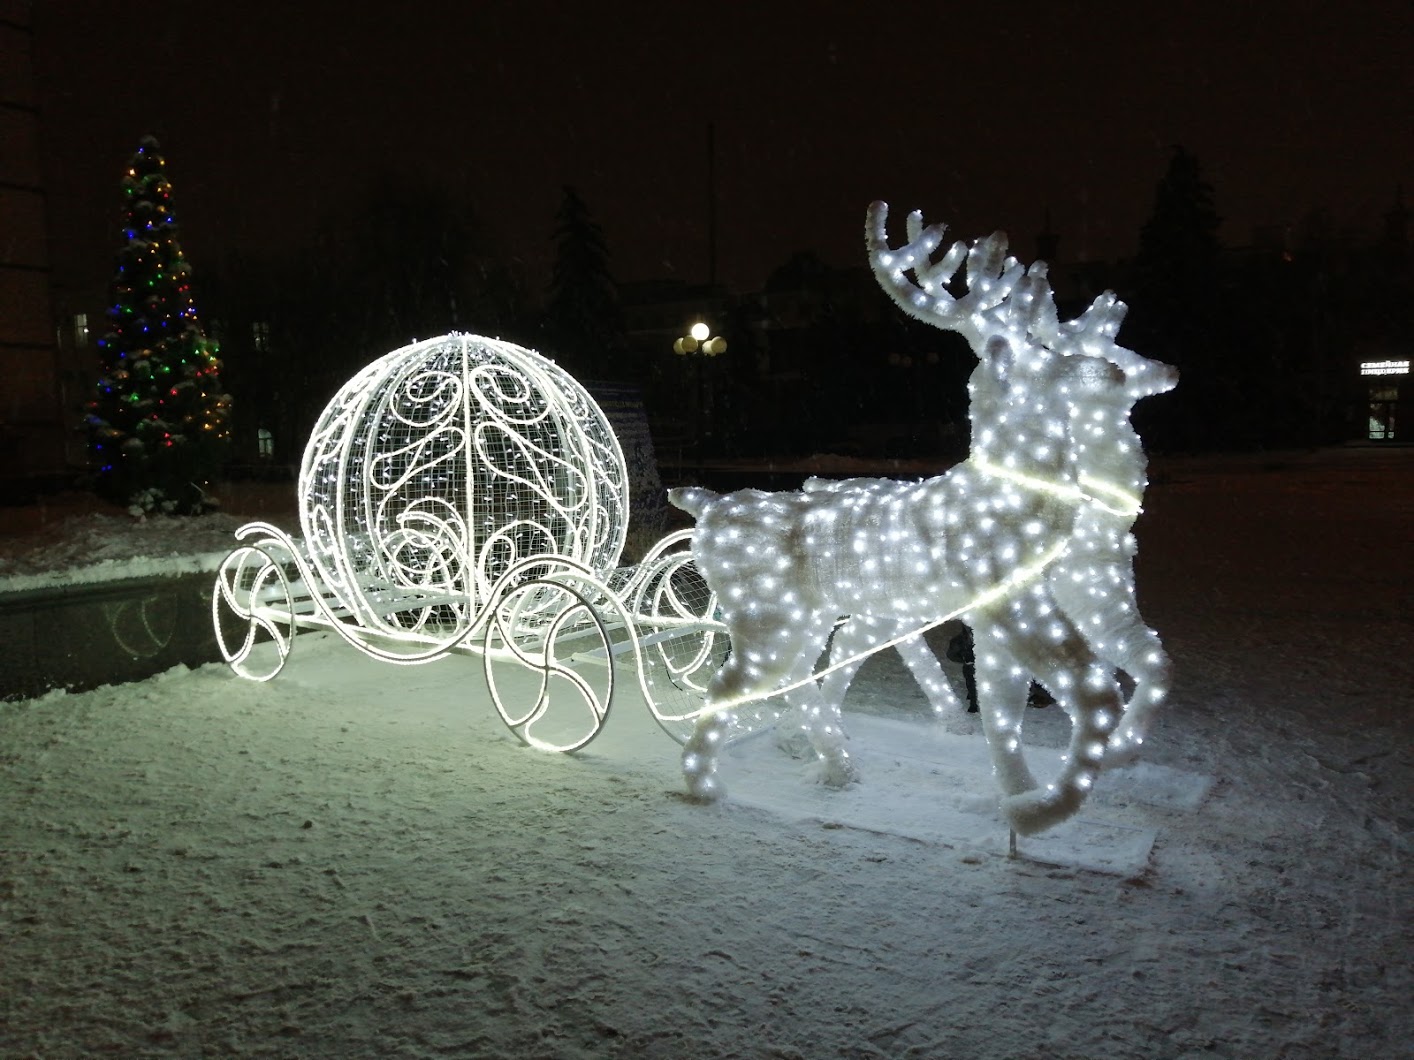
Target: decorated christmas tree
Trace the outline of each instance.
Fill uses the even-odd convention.
[[[102,371],[86,415],[97,488],[106,497],[140,511],[196,514],[212,506],[204,491],[218,471],[229,443],[228,411],[230,399],[221,386],[215,345],[201,330],[191,292],[191,270],[181,251],[172,204],[172,189],[157,140],[143,137],[122,181],[124,240],[110,287],[109,330],[98,344]]]

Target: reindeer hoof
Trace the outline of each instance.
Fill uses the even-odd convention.
[[[1134,766],[1140,759],[1142,754],[1142,741],[1134,739],[1114,739],[1109,743],[1102,761],[1102,769],[1106,771]]]
[[[832,759],[826,758],[820,759],[817,767],[816,778],[818,782],[826,786],[836,788],[843,788],[858,781],[857,771],[852,760],[846,757],[841,759]]]
[[[686,777],[688,793],[693,800],[704,803],[714,803],[721,800],[726,794],[724,786],[714,775],[704,775],[692,776]]]
[[[778,748],[790,757],[798,759],[806,757],[810,750],[810,742],[808,730],[802,727],[790,726],[780,726],[775,731],[775,743]]]
[[[1060,823],[1072,816],[1079,807],[1079,800],[1062,797],[1059,793],[1037,788],[1020,794],[1003,798],[1001,802],[1002,811],[1012,829],[1022,835],[1036,834]]]

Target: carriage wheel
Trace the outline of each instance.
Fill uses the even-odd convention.
[[[235,549],[225,557],[218,571],[212,595],[212,617],[217,643],[225,660],[239,676],[256,681],[270,680],[280,672],[289,654],[296,627],[293,598],[285,566],[273,550],[281,548],[277,542],[263,541]],[[255,650],[263,635],[274,643],[274,660],[260,661],[263,653]]]
[[[705,700],[707,684],[724,663],[730,650],[728,636],[715,619],[716,598],[697,569],[690,551],[668,552],[650,560],[653,566],[644,577],[633,605],[635,619],[641,628],[639,678],[645,699],[658,724],[679,744],[687,743]]]
[[[611,632],[595,602],[605,603],[605,590],[590,579],[572,574],[553,574],[519,584],[504,595],[488,617],[483,646],[483,661],[488,688],[497,710],[508,727],[526,744],[544,750],[567,752],[585,747],[599,732],[607,720],[615,684]]]

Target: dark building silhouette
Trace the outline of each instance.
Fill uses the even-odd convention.
[[[0,480],[5,483],[4,495],[14,498],[40,484],[61,477],[66,465],[66,416],[51,300],[51,280],[45,197],[40,160],[40,116],[33,91],[31,6],[29,0],[6,0],[0,4],[0,145],[0,277],[0,452]]]

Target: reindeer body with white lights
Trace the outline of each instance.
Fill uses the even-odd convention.
[[[1048,285],[1032,288],[1039,305],[1028,333],[1059,353],[1103,357],[1125,372],[1125,402],[1080,428],[1074,441],[1077,483],[1090,500],[1078,509],[1071,546],[1046,573],[1047,584],[1061,610],[1080,628],[1096,655],[1128,674],[1136,683],[1120,724],[1110,736],[1103,764],[1107,768],[1133,764],[1154,710],[1166,696],[1172,666],[1156,633],[1141,620],[1135,593],[1133,562],[1136,546],[1131,532],[1147,482],[1147,458],[1128,416],[1136,400],[1170,390],[1177,383],[1177,370],[1126,349],[1114,341],[1127,308],[1109,291],[1098,297],[1080,318],[1061,324]],[[957,242],[936,265],[930,258],[942,241],[943,225],[923,229],[918,213],[909,218],[908,245],[896,252],[887,247],[887,206],[877,202],[870,207],[866,231],[867,254],[881,287],[911,316],[938,327],[961,331],[978,350],[982,335],[973,317],[985,303],[1008,295],[1020,277],[1020,267],[1005,255],[1005,236],[997,233],[968,250]],[[900,641],[898,649],[939,717],[962,709],[935,657],[920,636]],[[855,615],[837,631],[831,646],[831,659],[857,657],[901,632],[897,625],[868,615]],[[839,482],[811,480],[805,489],[900,489],[906,484],[884,479],[856,479]],[[841,701],[860,662],[830,672],[821,685],[826,697]],[[965,257],[968,264],[966,295],[955,297],[946,290]],[[783,722],[782,746],[795,751],[798,747],[799,720]],[[1036,263],[1025,274],[1044,280],[1044,264]],[[903,274],[911,269],[919,282],[911,284]]]
[[[701,798],[718,797],[717,761],[732,707],[781,693],[805,718],[824,782],[844,785],[855,775],[840,725],[839,701],[825,697],[812,669],[840,615],[860,615],[902,630],[898,644],[951,617],[962,617],[976,629],[982,715],[1006,814],[1014,829],[1030,834],[1066,819],[1084,802],[1124,705],[1111,666],[1099,658],[1085,635],[1059,605],[1048,574],[1072,545],[1080,507],[1096,497],[1080,485],[1077,454],[1125,402],[1126,376],[1111,361],[1077,349],[1063,354],[1044,264],[1025,269],[1003,256],[999,239],[981,241],[969,254],[955,246],[937,266],[925,264],[941,235],[914,215],[909,221],[911,248],[880,263],[897,276],[914,269],[924,299],[949,279],[966,253],[972,301],[964,320],[948,323],[971,339],[980,361],[971,381],[973,449],[967,461],[938,478],[888,488],[771,494],[748,490],[722,497],[697,488],[672,491],[672,502],[699,517],[693,548],[697,564],[719,599],[734,650],[709,686],[706,706],[682,756],[689,791]],[[1060,774],[1043,789],[1036,785],[1022,755],[1019,724],[1032,675],[1049,687],[1073,717],[1071,744]],[[871,227],[883,231],[883,206],[871,207]],[[1098,491],[1112,501],[1125,498],[1111,483]],[[844,659],[830,667],[839,670],[858,659]]]

